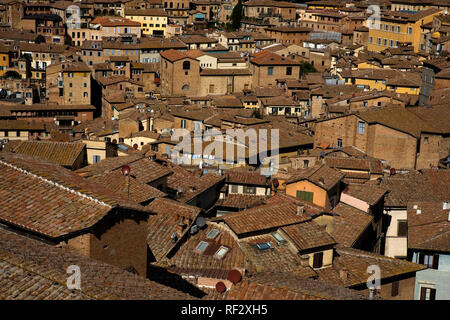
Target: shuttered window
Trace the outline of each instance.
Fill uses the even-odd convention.
[[[408,225],[406,220],[399,220],[398,223],[398,231],[397,233],[398,237],[407,237],[407,227]]]
[[[313,268],[321,268],[323,264],[323,252],[318,252],[320,253],[315,253],[313,257]]]
[[[394,281],[396,282],[392,282],[392,286],[391,295],[393,297],[397,296],[399,292],[399,286],[400,282],[398,281]]]
[[[256,187],[250,186],[244,186],[243,188],[243,192],[247,194],[256,194]]]
[[[420,296],[420,300],[435,300],[436,298],[436,289],[424,287],[421,287]]]
[[[296,194],[297,198],[300,199],[311,202],[313,202],[313,197],[314,193],[313,192],[303,191],[298,190]]]

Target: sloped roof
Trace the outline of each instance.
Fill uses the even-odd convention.
[[[407,206],[408,224],[408,248],[437,251],[450,252],[450,224],[448,220],[450,209],[443,209],[443,201],[409,201]],[[450,203],[450,197],[445,201]],[[420,210],[420,214],[417,214],[417,210]]]
[[[341,171],[331,168],[325,164],[305,169],[299,169],[293,172],[290,178],[283,184],[290,184],[299,181],[303,180],[307,180],[327,190],[328,190],[335,186],[338,182],[342,180],[345,175]]]
[[[300,251],[332,245],[336,244],[335,240],[325,229],[320,226],[314,221],[306,221],[298,224],[287,226],[281,228],[289,237]]]
[[[339,244],[347,247],[351,247],[373,220],[373,216],[370,215],[360,210],[341,202],[331,211],[335,214],[332,219],[332,230],[331,234],[336,240]]]
[[[297,214],[297,205],[292,202],[286,202],[282,203],[269,203],[249,209],[230,214],[216,218],[218,220],[224,221],[238,236],[241,236],[252,232],[266,230],[298,223],[309,220],[311,219],[305,214]]]
[[[100,185],[87,180],[79,176],[75,173],[58,165],[42,159],[20,154],[0,153],[0,164],[3,174],[3,178],[0,182],[1,206],[0,219],[6,223],[39,233],[47,237],[54,238],[62,237],[74,232],[84,230],[94,225],[115,208],[120,207],[145,212],[145,208],[130,200],[112,192]]]
[[[81,154],[85,148],[85,144],[78,142],[63,142],[41,141],[24,141],[14,148],[13,152],[43,158],[53,162],[60,165],[65,166],[72,167]]]
[[[131,299],[146,300],[171,299],[194,299],[194,297],[162,284],[131,273],[112,265],[88,258],[72,250],[48,245],[41,242],[0,229],[0,272],[1,299],[12,300],[30,299],[35,300],[79,300],[104,299],[108,300]],[[72,290],[67,288],[67,277],[66,268],[71,265],[78,265],[82,273],[82,282],[80,290],[76,289]]]

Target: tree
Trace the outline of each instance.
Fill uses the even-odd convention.
[[[5,78],[9,78],[20,79],[21,77],[19,73],[15,71],[10,70],[5,73],[3,77]]]
[[[317,72],[317,71],[313,65],[305,61],[303,61],[302,63],[301,61],[301,66],[302,74],[305,74]]]
[[[235,7],[234,7],[230,18],[231,18],[232,29],[237,30],[241,27],[240,26],[243,15],[243,9],[242,2],[243,1],[239,0]]]

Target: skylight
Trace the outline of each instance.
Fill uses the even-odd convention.
[[[277,232],[273,232],[272,235],[276,240],[278,244],[282,244],[286,243],[286,240]]]
[[[203,253],[208,246],[208,243],[204,241],[201,241],[197,246],[195,249],[197,251],[201,253]]]
[[[221,246],[217,251],[214,256],[217,259],[223,259],[225,255],[226,255],[229,250],[230,249],[224,246]]]
[[[257,247],[260,251],[264,251],[269,249],[273,249],[273,247],[270,242],[266,242],[262,243],[259,243],[256,245]]]
[[[214,229],[210,230],[207,234],[207,238],[210,239],[214,239],[220,232],[220,231],[216,229]]]

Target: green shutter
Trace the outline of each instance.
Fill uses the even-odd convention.
[[[296,194],[297,198],[300,199],[310,202],[313,202],[313,192],[303,191],[298,190]]]

